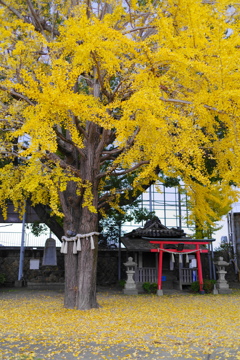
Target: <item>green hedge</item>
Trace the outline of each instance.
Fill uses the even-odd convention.
[[[6,278],[5,274],[1,273],[0,274],[0,284],[4,284],[6,280]]]
[[[148,293],[156,293],[157,289],[157,283],[153,283],[145,282],[142,286],[145,292]]]
[[[203,290],[207,293],[211,293],[213,291],[214,285],[215,283],[216,285],[216,280],[214,280],[204,279],[203,282]],[[194,292],[199,292],[200,290],[199,281],[196,281],[191,284],[191,290]]]

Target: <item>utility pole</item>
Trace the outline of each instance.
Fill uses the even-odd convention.
[[[118,251],[118,279],[120,282],[121,278],[121,221],[119,221],[118,224],[119,236]]]
[[[26,205],[25,208],[25,212],[23,216],[22,227],[21,243],[20,254],[19,266],[18,281],[22,280],[23,276],[24,259],[25,243],[25,231],[26,213]]]

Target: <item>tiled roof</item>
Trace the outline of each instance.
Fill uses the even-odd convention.
[[[154,249],[158,248],[158,245],[152,244],[147,240],[139,238],[133,238],[123,237],[121,240],[125,247],[130,251],[151,251],[149,250]]]
[[[157,238],[179,238],[184,237],[185,234],[184,231],[178,228],[172,228],[170,229],[163,225],[160,220],[156,216],[151,220],[147,221],[143,228],[138,228],[127,234],[121,240],[128,250],[149,251],[154,248],[158,248],[158,245],[150,244],[150,240],[142,239],[142,237]]]
[[[184,236],[185,235],[184,231],[178,228],[168,228],[162,224],[160,220],[156,217],[155,217],[151,220],[147,221],[144,227],[142,228],[138,228],[127,234],[128,237],[144,237],[163,238],[179,238]]]

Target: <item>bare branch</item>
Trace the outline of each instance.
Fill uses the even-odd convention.
[[[124,35],[137,31],[148,29],[154,29],[157,27],[153,26],[147,26],[143,27],[135,28],[134,29],[124,32],[123,31],[123,35]]]
[[[133,171],[142,166],[142,165],[149,164],[149,161],[142,161],[140,162],[132,167],[132,168],[122,171],[118,172],[113,172],[112,174],[113,176],[117,176],[124,175]]]
[[[102,153],[102,154],[111,155],[117,154],[121,152],[122,152],[123,149],[121,148],[115,148],[115,149],[107,151],[108,150],[104,150]]]
[[[10,120],[8,119],[0,119],[0,121],[7,123],[5,124],[11,126],[11,130],[14,131],[14,128],[13,128]],[[21,124],[21,126],[24,122],[23,121],[14,119],[14,125],[17,124]]]
[[[41,20],[35,11],[33,6],[30,0],[27,0],[27,3],[30,11],[33,17],[35,23],[35,27],[42,33],[43,32],[43,28],[41,22]]]
[[[98,179],[108,175],[117,176],[124,175],[133,171],[142,166],[146,164],[149,164],[149,161],[142,161],[140,162],[132,167],[132,168],[117,172],[116,171],[119,166],[119,164],[114,164],[110,169],[103,173],[98,174],[96,178]]]
[[[160,97],[160,101],[161,100],[165,102],[168,102],[180,104],[191,105],[193,104],[193,102],[179,99],[174,99],[170,98],[166,99],[167,98]],[[212,110],[218,112],[218,113],[222,113],[226,114],[226,112],[221,111],[214,107],[212,107],[208,105],[202,105],[207,109]]]
[[[0,4],[1,4],[6,7],[12,12],[20,19],[24,21],[25,21],[24,17],[15,9],[11,6],[7,4],[2,0],[0,0]]]
[[[112,94],[112,98],[114,98],[115,95],[121,86],[122,85],[122,81],[121,80],[115,89]]]
[[[95,52],[92,51],[91,53],[93,58],[95,62],[98,78],[100,85],[101,89],[103,93],[108,99],[109,101],[110,99],[110,95],[106,89],[105,88],[103,82],[99,65],[99,61],[97,60]]]
[[[21,99],[25,101],[30,105],[34,106],[37,105],[25,96],[20,93],[18,93],[12,89],[9,89],[5,87],[0,85],[0,90],[2,90],[7,92],[12,96],[15,98]]]
[[[59,32],[55,29],[49,24],[47,23],[45,19],[39,17],[36,13],[31,2],[28,0],[27,1],[28,5],[34,20],[35,20],[35,27],[37,31],[43,32],[43,30],[45,30],[57,36],[59,35]],[[5,1],[1,0],[0,0],[0,4],[1,4],[6,7],[10,11],[14,14],[20,19],[25,22],[28,23],[30,22],[28,18],[27,17],[23,17],[15,8],[7,4],[6,3]]]
[[[83,127],[79,125],[78,118],[77,116],[73,115],[73,119],[75,124],[77,128],[86,139],[88,138],[88,134],[87,133]]]
[[[92,9],[90,0],[87,0],[86,3],[86,14],[88,18],[90,18]]]
[[[106,150],[102,152],[102,156],[103,155],[100,160],[101,165],[104,164],[105,161],[110,160],[115,160],[118,155],[123,151],[123,148],[119,148],[115,149],[107,151]]]
[[[108,142],[109,137],[110,137],[112,132],[111,130],[103,129],[103,130],[102,134],[101,139],[96,150],[96,156],[99,156],[100,158],[100,154],[102,153],[102,151]]]
[[[112,6],[110,4],[104,3],[104,5],[101,12],[99,19],[102,20],[107,13],[112,13]]]
[[[4,149],[0,151],[0,155],[1,154],[3,158],[11,159],[12,158],[16,158],[16,157],[24,162],[25,160],[26,162],[26,158],[22,156],[20,156],[18,152],[13,150],[12,148],[10,151],[8,151],[5,149]],[[12,147],[12,143],[8,146]]]
[[[144,40],[149,37],[153,34],[157,32],[156,29],[153,28],[151,29],[151,28],[147,30],[149,31],[147,31],[142,35],[142,39]]]

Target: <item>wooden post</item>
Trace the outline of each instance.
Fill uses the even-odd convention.
[[[196,253],[197,260],[198,274],[199,285],[200,289],[200,293],[204,293],[203,286],[203,280],[202,267],[201,260],[200,249],[200,245],[197,244],[196,247],[197,252]]]

